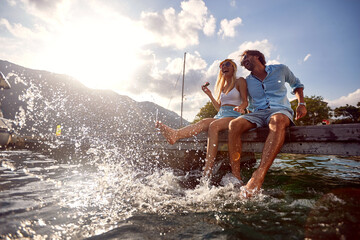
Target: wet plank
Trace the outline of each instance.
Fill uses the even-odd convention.
[[[306,126],[294,126],[287,128],[285,142],[281,150],[282,153],[306,154],[327,155],[354,156],[360,156],[360,124],[344,124],[328,125]],[[172,150],[206,150],[206,134],[201,134],[196,137],[182,140],[173,145],[168,144],[160,137],[151,144],[155,147]],[[261,152],[269,132],[269,128],[259,128],[243,134],[242,139],[244,152]],[[227,142],[228,134],[226,130],[219,135],[219,151],[227,151],[228,149]]]
[[[281,150],[282,153],[304,154],[327,155],[352,156],[360,156],[360,123],[355,124],[322,125],[318,126],[295,126],[289,127],[286,131],[286,137],[285,142]],[[206,152],[207,138],[207,133],[202,133],[195,137],[187,139],[183,139],[173,145],[167,143],[161,134],[153,132],[153,133],[125,135],[113,140],[121,144],[129,143],[129,139],[133,139],[131,142],[137,143],[144,151],[164,151],[166,152],[173,151],[175,156],[181,157],[181,154],[191,151],[202,152]],[[269,132],[269,128],[259,128],[248,132],[242,136],[243,146],[243,152],[257,153],[261,153],[267,136]],[[23,138],[18,147],[31,148],[40,148],[44,151],[49,151],[48,144],[44,144],[45,140],[32,137],[27,138]],[[228,131],[223,131],[219,137],[219,144],[218,148],[220,152],[228,152]],[[62,145],[75,149],[74,143],[70,140],[64,140]],[[80,146],[86,150],[88,144],[84,141]],[[55,151],[58,146],[50,150]]]

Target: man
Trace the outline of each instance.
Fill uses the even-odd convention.
[[[292,88],[292,93],[296,95],[298,101],[298,105],[296,111],[296,119],[306,116],[307,111],[304,101],[303,90],[304,86],[294,75],[287,66],[281,64],[277,65],[266,65],[265,57],[262,53],[256,50],[247,50],[241,56],[240,64],[252,73],[246,79],[249,96],[249,109],[253,112],[241,116],[233,120],[229,123],[229,149],[230,161],[233,175],[241,181],[240,170],[240,156],[242,148],[241,138],[241,134],[253,128],[268,126],[270,131],[265,142],[259,167],[253,174],[251,178],[245,187],[243,193],[245,197],[249,197],[260,189],[264,181],[265,175],[272,164],[276,156],[280,151],[285,139],[285,130],[290,124],[294,124],[292,119],[294,114],[287,96],[286,81]]]

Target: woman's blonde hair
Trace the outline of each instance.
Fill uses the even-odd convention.
[[[218,76],[214,89],[215,98],[218,102],[220,100],[220,96],[222,91],[226,94],[232,90],[234,88],[237,77],[236,76],[237,70],[237,66],[235,62],[231,59],[226,59],[222,61],[219,66],[221,68],[221,65],[227,61],[231,63],[233,67],[234,71],[233,70],[233,75],[231,79],[230,83],[226,84],[227,83],[225,80],[222,72],[220,68],[220,70]]]

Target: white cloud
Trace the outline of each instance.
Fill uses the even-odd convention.
[[[3,17],[0,21],[0,29],[5,29],[9,34],[0,37],[0,44],[3,48],[1,54],[3,58],[9,61],[28,67],[42,69],[46,69],[45,67],[36,64],[39,59],[43,57],[41,53],[45,45],[53,39],[50,33],[45,28],[41,26],[36,24],[31,27],[26,27],[19,23],[12,23]]]
[[[242,19],[238,17],[229,21],[227,19],[223,19],[221,22],[221,27],[219,31],[218,30],[218,35],[220,35],[223,37],[221,38],[230,37],[234,37],[236,32],[234,28],[242,23]]]
[[[347,104],[355,106],[357,106],[357,103],[360,102],[360,88],[349,94],[347,96],[343,96],[337,99],[333,100],[324,100],[329,103],[327,104],[331,107],[334,108],[342,106],[344,106]]]
[[[2,26],[6,28],[14,37],[27,40],[32,39],[36,40],[37,39],[43,39],[47,35],[47,31],[42,27],[38,25],[35,25],[33,29],[28,28],[23,26],[22,24],[17,24],[19,23],[12,24],[6,19],[2,18],[1,20],[0,18],[0,27]]]
[[[78,4],[84,7],[88,4],[82,4],[80,0],[73,1],[71,0],[43,1],[35,0],[20,0],[25,11],[29,14],[49,24],[57,24],[66,21],[66,19],[70,10],[74,9],[74,6]]]
[[[203,31],[205,35],[210,36],[212,36],[214,34],[216,26],[216,19],[211,15],[207,20],[204,25]]]
[[[310,52],[309,54],[307,54],[303,61],[306,62],[311,56]]]
[[[139,67],[135,78],[134,83],[130,83],[126,86],[128,90],[133,92],[133,94],[140,94],[138,86],[141,86],[142,91],[147,92],[155,92],[164,97],[168,97],[173,94],[174,86],[177,81],[182,77],[183,61],[182,57],[172,59],[168,57],[165,62],[166,66],[161,67],[158,60],[157,61],[154,53],[143,53],[150,55],[146,56],[142,56],[142,58],[147,60],[143,62],[143,66]],[[186,53],[186,63],[185,72],[186,76],[185,79],[187,83],[187,91],[189,95],[199,90],[199,87],[206,77],[207,62],[197,54]],[[153,70],[148,69],[156,69],[156,78],[154,77]]]
[[[123,90],[126,95],[130,96],[136,100],[145,100],[144,96],[148,97],[147,101],[152,101],[164,107],[175,111],[179,114],[180,107],[182,74],[183,64],[183,57],[173,58],[168,57],[165,59],[157,59],[154,53],[150,52],[145,52],[141,59],[145,59],[133,79],[123,86]],[[185,117],[191,121],[199,110],[206,102],[208,98],[201,90],[201,85],[208,81],[209,81],[213,87],[217,77],[212,74],[208,75],[209,66],[208,65],[198,52],[186,54],[185,90],[184,113]],[[156,75],[152,74],[152,69],[156,69]],[[150,96],[156,96],[156,101],[152,100]],[[217,63],[215,68],[217,73],[219,69]]]
[[[269,59],[271,55],[271,51],[274,49],[267,39],[265,39],[261,41],[256,41],[254,42],[248,41],[241,44],[238,48],[238,50],[230,54],[229,57],[230,58],[237,60],[239,60],[240,55],[246,50],[258,50],[263,53],[266,59]]]
[[[187,74],[190,70],[201,71],[205,69],[207,65],[205,61],[201,57],[197,55],[193,55],[188,53],[186,56],[185,74],[186,72]],[[182,58],[177,58],[170,61],[169,62],[166,68],[167,73],[175,74],[179,74],[179,68],[180,70],[183,68],[183,64],[184,62]]]
[[[184,49],[185,47],[199,44],[199,32],[202,31],[206,35],[211,36],[215,31],[215,18],[211,15],[209,15],[208,10],[203,0],[190,0],[188,1],[182,1],[181,6],[182,10],[177,14],[173,8],[164,9],[161,13],[155,12],[142,12],[141,16],[141,20],[145,28],[152,32],[160,45],[165,47],[170,46],[180,49]]]
[[[11,6],[16,6],[16,1],[14,0],[7,0],[8,4]]]
[[[37,9],[41,11],[45,11],[52,10],[57,7],[55,6],[59,4],[60,4],[64,1],[63,0],[57,1],[48,1],[30,0],[21,0],[28,8]]]
[[[219,65],[221,61],[219,60],[217,60],[213,62],[209,67],[206,72],[206,78],[209,79],[213,79],[213,81],[212,81],[215,85],[215,82],[219,72]],[[209,82],[211,82],[210,80]]]

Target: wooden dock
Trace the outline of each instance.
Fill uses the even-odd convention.
[[[356,157],[360,156],[360,124],[340,124],[336,125],[298,126],[287,127],[285,142],[280,153],[324,155],[333,155],[347,157]],[[168,144],[161,134],[153,134],[146,137],[147,141],[143,144],[145,149],[151,149],[161,160],[159,165],[184,170],[189,170],[203,166],[206,155],[207,133],[202,133],[195,137],[183,139],[172,145]],[[269,128],[258,128],[245,133],[242,137],[243,145],[241,163],[250,165],[256,162],[255,153],[261,153],[269,131]],[[228,164],[228,133],[224,130],[219,137],[218,156],[221,160],[226,159],[226,164]]]
[[[285,142],[280,153],[304,154],[327,155],[352,156],[360,156],[360,123],[355,124],[341,124],[327,125],[305,126],[293,126],[287,128],[286,133]],[[149,145],[153,145],[154,148],[173,150],[206,150],[207,136],[206,134],[201,134],[196,137],[181,140],[177,143],[173,145],[168,144],[162,137],[158,138],[153,142],[149,142]],[[243,149],[244,152],[250,152],[261,153],[269,130],[268,128],[257,128],[242,135]],[[228,139],[227,131],[223,131],[219,137],[219,151],[227,151],[228,147],[227,143]]]
[[[129,149],[136,149],[137,156],[150,161],[154,161],[161,167],[168,167],[187,171],[193,169],[200,169],[204,164],[204,160],[206,156],[207,134],[202,133],[195,137],[181,140],[173,145],[168,144],[162,135],[156,131],[152,133],[122,135],[115,139],[110,141],[115,142],[120,148]],[[324,155],[332,155],[348,157],[355,157],[355,159],[360,159],[360,130],[360,124],[340,124],[336,125],[302,126],[295,126],[287,128],[285,142],[280,153]],[[15,148],[35,150],[51,156],[61,161],[68,159],[68,155],[75,153],[77,159],[83,159],[80,161],[85,161],[91,156],[87,156],[87,151],[92,147],[89,143],[92,139],[83,139],[82,142],[76,141],[76,143],[70,139],[62,138],[43,139],[34,137],[27,137],[23,138],[19,137],[17,142],[10,147]],[[252,164],[256,162],[255,153],[261,153],[269,130],[268,128],[259,128],[246,133],[242,136],[243,146],[243,151],[241,161],[244,164]],[[228,138],[227,131],[220,133],[218,152],[218,159],[228,165]]]

